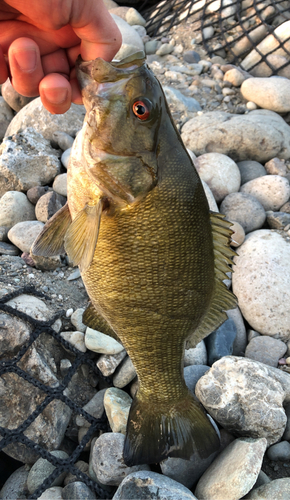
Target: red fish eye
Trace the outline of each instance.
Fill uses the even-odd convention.
[[[150,113],[150,111],[146,103],[142,101],[136,101],[133,105],[133,113],[141,120],[145,120],[149,117]]]

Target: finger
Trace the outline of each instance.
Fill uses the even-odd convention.
[[[83,104],[83,102],[81,92],[76,78],[74,78],[70,80],[70,82],[72,90],[72,94],[71,99],[74,104],[79,104],[77,105]]]
[[[39,49],[37,44],[32,39],[22,37],[24,38],[19,38],[12,43],[8,52],[8,56],[12,80],[12,84],[16,91],[25,96],[32,97],[39,95],[38,86],[44,75],[42,67]]]
[[[64,76],[69,77],[70,69],[69,63],[66,54],[65,50],[60,49],[50,54],[46,55],[41,58],[42,66],[44,74],[46,75],[50,73],[58,73]]]
[[[0,84],[4,83],[7,79],[9,75],[8,74],[8,70],[4,56],[1,46],[0,47]]]
[[[42,102],[44,106],[50,113],[55,114],[61,114],[66,112],[70,108],[71,102],[71,93],[72,93],[70,84],[65,77],[56,73],[52,73],[45,76],[41,82],[39,86],[39,91]]]

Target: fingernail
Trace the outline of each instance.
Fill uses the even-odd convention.
[[[56,104],[56,105],[64,103],[67,100],[68,96],[68,90],[65,88],[55,88],[53,89],[47,89],[43,90],[43,93],[46,99],[52,104]]]
[[[16,61],[21,70],[27,72],[33,71],[36,67],[37,59],[36,51],[32,49],[28,49],[30,50],[22,50],[14,51],[13,54]]]

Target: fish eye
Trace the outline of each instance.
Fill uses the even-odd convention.
[[[139,100],[135,101],[132,107],[133,112],[141,121],[148,119],[152,107],[150,101],[146,99],[143,100]]]

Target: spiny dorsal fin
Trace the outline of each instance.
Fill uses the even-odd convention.
[[[33,244],[30,252],[34,255],[48,257],[64,254],[65,253],[64,244],[64,237],[72,220],[71,217],[68,205],[67,202],[57,213],[53,215],[45,225],[41,233],[36,239]]]
[[[117,341],[122,344],[120,340],[117,335],[107,322],[95,308],[91,303],[84,312],[83,315],[83,323],[87,326],[93,329],[101,332],[113,338]]]
[[[70,259],[74,265],[78,265],[81,271],[82,272],[86,271],[92,262],[97,242],[99,231],[102,209],[102,200],[100,199],[93,205],[86,205],[84,209],[80,211],[72,222],[67,231],[64,239],[65,249]]]

